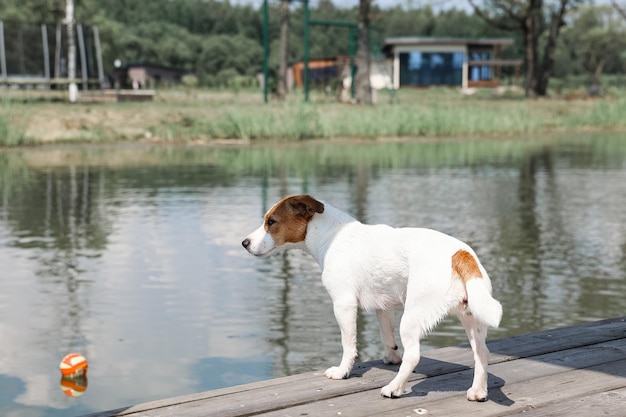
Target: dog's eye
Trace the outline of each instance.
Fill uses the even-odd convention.
[[[268,227],[269,227],[276,223],[276,220],[272,218],[269,218],[266,223]]]

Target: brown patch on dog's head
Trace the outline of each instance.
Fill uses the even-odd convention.
[[[465,282],[471,279],[476,278],[483,278],[483,277],[477,262],[474,256],[467,251],[463,250],[458,250],[452,257],[452,270]]]
[[[272,237],[278,246],[287,243],[295,243],[304,241],[306,237],[307,225],[316,213],[324,213],[324,204],[320,202],[308,195],[298,195],[285,198],[279,202],[266,213],[264,225],[265,229]]]

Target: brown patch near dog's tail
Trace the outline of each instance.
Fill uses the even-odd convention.
[[[463,281],[465,283],[471,279],[478,278],[483,278],[481,271],[475,258],[472,254],[465,250],[458,250],[452,257],[452,269]]]

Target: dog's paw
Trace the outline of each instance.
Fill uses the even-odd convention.
[[[401,387],[393,387],[391,383],[382,388],[381,391],[381,395],[388,398],[397,398],[405,394],[405,390]]]
[[[471,388],[467,390],[467,399],[470,401],[484,402],[487,401],[487,389],[485,388],[477,388],[471,387]]]
[[[402,361],[402,357],[397,353],[398,352],[393,350],[391,351],[386,353],[383,358],[383,363],[387,365],[396,365],[401,363]]]
[[[327,378],[336,380],[343,379],[347,379],[349,375],[349,370],[346,370],[336,366],[332,366],[334,367],[329,368],[324,372],[324,376],[328,377]]]

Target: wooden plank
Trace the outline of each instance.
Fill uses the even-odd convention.
[[[571,405],[576,399],[587,395],[626,388],[626,360],[621,360],[584,369],[576,369],[558,374],[535,378],[518,383],[507,385],[504,391],[511,402],[505,406],[494,401],[483,403],[470,402],[458,396],[435,402],[424,402],[415,407],[407,407],[389,412],[370,414],[360,414],[364,417],[367,415],[383,417],[387,416],[408,415],[416,409],[425,410],[429,416],[469,415],[473,417],[485,417],[513,415],[527,412],[531,410],[536,410],[537,415],[545,415],[540,410],[545,406],[554,407],[555,404]],[[570,417],[567,411],[560,411],[557,407],[554,416]],[[590,416],[602,414],[598,410]],[[616,376],[613,371],[617,369],[621,370]],[[622,416],[626,413],[624,409]]]
[[[266,381],[143,404],[123,409],[91,414],[90,417],[129,416],[212,416],[242,416],[266,413],[270,415],[299,415],[304,412],[313,415],[337,415],[338,406],[347,410],[356,403],[361,410],[380,412],[406,411],[404,401],[411,400],[409,408],[426,401],[434,401],[438,398],[445,398],[446,402],[460,398],[463,404],[468,405],[463,392],[471,383],[473,359],[469,347],[452,347],[425,352],[422,360],[410,380],[415,386],[413,395],[396,400],[382,399],[378,393],[381,387],[388,383],[395,374],[397,367],[384,365],[379,361],[371,362],[357,365],[350,379],[342,381],[331,381],[321,376],[321,372],[308,373]],[[490,373],[490,383],[495,387],[534,380],[539,376],[546,378],[587,366],[597,366],[626,356],[626,317],[494,341],[488,345],[492,351]],[[493,403],[507,398],[495,396]],[[445,391],[437,391],[438,387],[444,387]]]
[[[626,388],[625,388],[583,396],[579,398],[564,402],[560,402],[543,407],[537,408],[531,408],[518,413],[528,417],[551,416],[584,417],[596,416],[600,415],[610,417],[623,417],[626,413]]]
[[[584,373],[595,367],[609,366],[606,372],[593,382],[599,390],[616,388],[614,381],[619,380],[617,386],[626,386],[626,365],[623,360],[626,355],[626,339],[584,348],[547,354],[534,358],[529,358],[497,364],[491,367],[489,379],[490,399],[488,403],[470,403],[465,398],[465,390],[471,385],[473,369],[434,377],[409,385],[411,393],[398,399],[391,400],[380,397],[377,389],[365,391],[346,397],[338,397],[260,415],[267,416],[296,415],[334,416],[338,411],[343,416],[369,416],[400,415],[404,412],[421,408],[429,410],[429,416],[434,410],[445,415],[452,415],[456,412],[463,414],[463,407],[471,407],[478,406],[478,410],[496,408],[498,413],[505,410],[499,410],[517,403],[524,406],[531,394],[527,393],[518,394],[519,386],[528,386],[542,392],[547,391],[547,387],[558,386],[561,375],[579,371]],[[457,409],[449,410],[449,404],[457,404]],[[179,414],[183,416],[192,416],[195,414]],[[473,417],[477,411],[471,408]],[[550,395],[555,395],[556,390],[552,390]],[[603,380],[610,384],[605,387]]]
[[[332,381],[323,377],[321,372],[313,372],[201,393],[142,404],[136,406],[88,415],[92,417],[123,416],[146,412],[155,409],[199,402],[211,399],[211,409],[216,411],[214,415],[227,416],[231,415],[235,416],[240,415],[243,407],[232,407],[233,403],[246,404],[251,398],[260,397],[255,404],[256,412],[281,406],[285,401],[291,404],[305,403],[313,399],[321,399],[346,395],[368,389],[379,389],[391,379],[397,370],[397,366],[386,366],[379,360],[356,365],[349,379],[341,381]],[[443,359],[424,357],[420,367],[421,373],[412,375],[412,379],[422,379],[432,375],[444,374],[469,369],[473,362],[473,357],[470,349],[457,347],[427,352],[427,356],[435,354]],[[276,392],[280,392],[280,398],[275,398],[271,395]],[[452,358],[460,359],[458,364],[448,360]],[[367,378],[362,377],[367,372]]]
[[[618,318],[554,329],[496,340],[488,344],[491,353],[518,358],[542,354],[550,352],[573,348],[606,341],[614,340],[626,337],[626,317]]]

